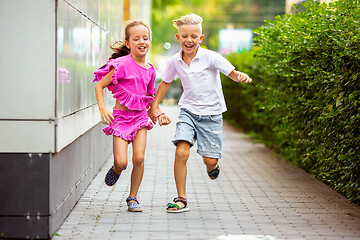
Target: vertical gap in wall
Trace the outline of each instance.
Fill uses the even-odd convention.
[[[57,106],[57,85],[58,59],[58,45],[57,47],[58,41],[58,0],[55,0],[55,15],[54,13],[55,19],[55,63],[55,90],[54,97],[55,95],[54,104],[54,114],[55,118],[54,127],[54,152],[57,152],[57,129],[58,125]]]
[[[50,227],[50,220],[52,217],[52,213],[50,208],[51,204],[50,202],[51,200],[51,195],[50,197],[51,191],[51,171],[52,157],[57,151],[57,129],[58,125],[57,106],[57,88],[58,88],[57,84],[58,76],[57,77],[58,69],[58,16],[58,0],[54,1],[55,6],[54,11],[55,9],[54,17],[55,17],[54,21],[55,27],[54,36],[55,34],[55,50],[54,48],[55,54],[55,68],[54,77],[55,85],[54,92],[55,90],[54,97],[54,114],[55,118],[54,123],[54,153],[49,153],[48,164],[48,216],[47,227],[48,225],[47,234],[48,238],[52,237],[54,233]]]

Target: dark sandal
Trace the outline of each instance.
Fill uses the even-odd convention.
[[[120,174],[116,174],[113,169],[113,166],[112,166],[107,173],[105,177],[105,184],[108,186],[112,186],[116,183],[119,178]]]
[[[167,212],[170,213],[178,213],[182,212],[189,211],[189,207],[187,205],[187,199],[183,197],[176,197],[178,198],[174,198],[173,203],[168,203],[167,208]],[[184,204],[184,207],[182,208],[176,203],[180,202]],[[176,210],[173,210],[173,208],[176,208]]]
[[[208,177],[209,175],[210,179],[214,180],[218,177],[220,172],[220,168],[218,164],[217,167],[209,172],[208,173]]]

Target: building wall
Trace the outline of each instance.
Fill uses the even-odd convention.
[[[110,53],[109,45],[116,40],[122,40],[124,1],[128,3],[129,19],[143,19],[150,23],[151,0],[0,0],[0,31],[2,36],[0,40],[0,64],[2,72],[0,79],[2,86],[0,90],[0,168],[0,231],[4,238],[33,238],[48,239],[62,223],[90,182],[112,153],[112,138],[104,136],[94,93],[93,71],[105,63]],[[104,93],[107,104],[111,110],[114,101],[109,93]]]

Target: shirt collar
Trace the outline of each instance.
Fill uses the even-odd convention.
[[[200,45],[198,45],[198,49],[196,54],[193,60],[195,59],[199,59],[202,54],[203,54],[204,50]],[[181,48],[178,54],[177,60],[180,61],[182,60],[182,55],[183,49]]]

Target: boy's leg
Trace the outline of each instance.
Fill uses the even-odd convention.
[[[187,169],[187,165],[186,165],[190,152],[190,143],[186,141],[179,141],[177,144],[175,155],[174,170],[174,174],[178,197],[182,197],[186,199],[187,199],[186,192],[186,185]],[[182,202],[178,202],[176,203],[180,208],[181,209],[185,207],[185,206]],[[177,208],[173,207],[175,208],[169,208],[167,209],[171,211],[173,210],[177,210]]]
[[[187,161],[189,157],[190,153],[190,149],[196,139],[194,122],[192,114],[188,111],[182,108],[179,115],[179,119],[177,123],[175,135],[172,141],[176,147],[174,166],[174,175],[178,196],[174,200],[176,199],[176,205],[180,208],[180,212],[185,209],[186,201],[187,198],[186,193]],[[179,212],[176,207],[172,207],[168,205],[168,212]],[[181,199],[179,202],[177,200]]]
[[[222,123],[223,121],[221,113],[217,115],[203,116],[201,120],[198,124],[196,129],[198,145],[198,152],[203,158],[203,160],[206,166],[207,172],[209,177],[214,180],[218,177],[220,172],[220,168],[217,161],[221,158],[222,152]]]
[[[207,172],[209,172],[215,169],[216,167],[217,169],[218,163],[218,159],[216,158],[203,157],[203,160],[206,166],[207,170]]]
[[[218,159],[215,158],[203,157],[203,159],[207,169],[207,173],[210,179],[214,180],[218,177],[220,172],[220,168],[218,164]]]
[[[187,162],[190,152],[190,145],[188,142],[184,141],[178,141],[175,155],[174,172],[175,179],[178,195],[178,197],[182,197],[187,198],[186,195],[186,187],[187,167]]]

